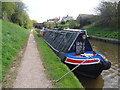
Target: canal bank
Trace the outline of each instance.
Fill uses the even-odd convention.
[[[89,36],[89,39],[97,40],[107,42],[118,44],[120,44],[120,40],[113,39],[100,37],[94,36]]]

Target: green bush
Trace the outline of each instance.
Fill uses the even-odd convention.
[[[64,25],[61,24],[56,25],[59,26],[57,27],[62,29],[63,28],[69,28],[69,24],[62,24]]]

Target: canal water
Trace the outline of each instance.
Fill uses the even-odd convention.
[[[106,88],[118,88],[119,84],[118,86],[118,84],[119,80],[117,79],[120,79],[120,73],[117,73],[120,71],[120,67],[118,67],[120,64],[118,58],[118,52],[119,54],[118,50],[119,52],[118,48],[118,44],[114,44],[102,41],[94,40],[89,40],[94,51],[95,51],[104,55],[105,55],[106,58],[111,61],[112,64],[110,69],[108,70],[103,70],[103,71],[100,76],[96,79],[92,79],[83,77],[80,77],[79,80],[84,87],[85,88],[103,88],[101,89]]]

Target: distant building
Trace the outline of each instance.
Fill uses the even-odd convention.
[[[59,19],[60,21],[60,16],[59,18],[55,17],[57,18],[49,19],[48,18],[47,22],[54,22],[58,23]]]
[[[52,19],[48,19],[47,22],[52,22],[59,23],[66,22],[70,20],[73,20],[73,17],[71,16],[67,16],[69,15],[65,16],[61,18],[59,17],[58,19],[57,17]]]
[[[65,21],[73,20],[73,18],[74,17],[70,16],[66,15],[68,16],[64,16],[61,21],[67,22]]]

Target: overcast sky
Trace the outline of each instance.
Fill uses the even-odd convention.
[[[27,11],[31,19],[37,20],[38,22],[42,22],[48,20],[46,19],[51,19],[57,17],[62,17],[67,15],[72,16],[74,17],[72,18],[76,18],[79,14],[95,14],[95,9],[98,5],[101,0],[21,0],[24,2],[28,9],[28,11]]]

